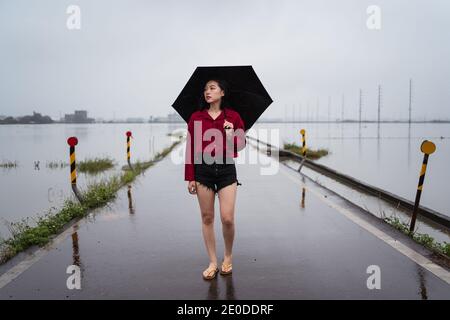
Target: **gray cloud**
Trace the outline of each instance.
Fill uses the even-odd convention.
[[[286,106],[290,115],[293,106],[304,115],[308,100],[313,111],[319,98],[319,113],[324,116],[329,95],[332,102],[332,115],[340,115],[341,96],[345,93],[346,117],[356,118],[359,89],[364,91],[363,118],[376,117],[377,84],[383,85],[383,116],[388,117],[407,117],[408,81],[412,76],[414,85],[414,116],[431,118],[448,117],[450,104],[449,82],[450,78],[450,43],[447,39],[450,22],[446,16],[450,8],[449,1],[388,0],[378,1],[179,1],[49,1],[14,1],[0,0],[0,114],[24,115],[39,110],[54,117],[81,108],[89,110],[90,116],[110,118],[115,113],[117,117],[163,115],[171,111],[170,106],[197,65],[253,65],[275,102],[263,116],[283,118]],[[80,5],[82,15],[82,30],[69,32],[66,27],[66,8],[72,4]],[[382,9],[382,29],[378,31],[368,30],[366,8],[373,3]]]

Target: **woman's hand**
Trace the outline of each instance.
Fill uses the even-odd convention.
[[[196,182],[194,181],[189,181],[188,186],[188,192],[191,194],[196,194],[197,192],[196,186]]]
[[[233,123],[229,122],[225,120],[224,123],[224,127],[227,137],[228,137],[232,136],[234,128],[234,127]]]

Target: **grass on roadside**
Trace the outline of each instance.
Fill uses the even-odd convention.
[[[397,217],[385,217],[383,220],[392,226],[410,237],[415,241],[420,244],[428,248],[433,251],[450,257],[450,243],[445,242],[441,243],[437,242],[434,238],[427,234],[423,234],[415,232],[410,232],[408,224],[402,221]]]
[[[133,171],[127,171],[91,185],[85,191],[81,191],[83,203],[70,199],[65,201],[62,207],[55,214],[51,208],[47,214],[33,219],[25,218],[18,222],[8,223],[8,227],[11,234],[10,238],[5,240],[0,238],[0,264],[4,263],[20,252],[34,245],[42,246],[46,244],[56,235],[62,231],[65,225],[74,219],[87,216],[91,210],[104,206],[110,201],[114,199],[118,190],[132,181],[155,163],[158,159],[156,157],[152,160],[147,162],[138,162],[133,165]],[[162,151],[158,157],[165,157],[182,140],[178,140]]]
[[[315,160],[320,159],[320,158],[329,154],[329,151],[325,149],[321,149],[315,150],[307,148],[306,149],[306,158],[313,160]],[[302,148],[301,146],[297,145],[294,143],[284,143],[283,149],[296,153],[300,155],[303,155]]]

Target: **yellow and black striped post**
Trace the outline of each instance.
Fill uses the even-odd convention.
[[[80,202],[82,202],[82,198],[77,188],[77,183],[76,164],[75,151],[75,147],[78,143],[78,139],[75,137],[69,137],[67,141],[70,147],[70,167],[71,183],[72,189],[75,194],[75,195]]]
[[[70,147],[70,165],[71,179],[71,183],[72,185],[76,185],[76,181],[77,177],[76,172],[76,168],[75,147],[78,143],[78,141],[76,137],[69,137],[67,141]]]
[[[306,136],[306,132],[303,128],[302,130],[301,128],[300,133],[302,137],[301,139],[302,145],[302,150],[301,148],[302,154],[302,160],[299,167],[297,171],[300,172],[305,162],[306,158],[306,139],[305,134]]]
[[[306,157],[306,139],[305,135],[306,133],[304,129],[301,129],[300,132],[302,136],[302,155],[305,160]]]
[[[132,169],[133,169],[131,165],[130,158],[131,158],[131,154],[130,150],[131,142],[132,133],[131,131],[127,131],[126,133],[127,141],[127,162],[131,170]]]
[[[414,207],[411,220],[409,232],[413,232],[414,231],[416,219],[420,201],[421,193],[422,193],[425,175],[428,162],[429,155],[435,152],[436,148],[435,144],[430,141],[426,140],[421,143],[421,150],[424,154],[419,180],[415,201]]]

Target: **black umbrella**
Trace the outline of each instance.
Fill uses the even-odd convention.
[[[212,66],[208,67],[197,67],[187,83],[175,101],[172,106],[187,123],[190,117],[193,112],[199,109],[200,104],[200,100],[203,96],[203,90],[207,81],[213,79],[221,79],[227,81],[230,87],[227,97],[229,103],[229,107],[238,112],[243,120],[246,132],[250,128],[273,101],[265,89],[255,72],[252,66]]]

